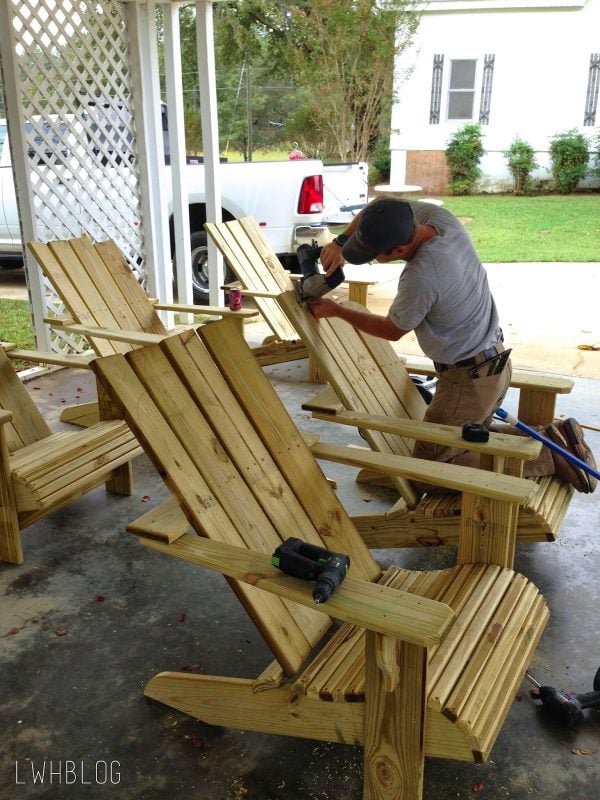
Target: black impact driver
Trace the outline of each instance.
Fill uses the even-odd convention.
[[[350,565],[350,559],[348,555],[335,553],[326,549],[303,541],[294,537],[290,537],[275,550],[271,560],[272,564],[282,570],[285,574],[308,581],[316,581],[312,594],[315,604],[324,603],[329,599],[345,578]]]
[[[544,708],[554,721],[566,728],[574,728],[583,722],[585,718],[583,710],[600,706],[600,668],[597,669],[593,684],[593,691],[589,692],[570,695],[550,686],[541,686],[530,674],[525,675],[529,681],[533,683],[539,691],[539,697]]]
[[[342,266],[338,267],[330,276],[326,277],[319,269],[317,262],[320,256],[322,247],[317,245],[316,239],[311,245],[305,244],[300,245],[297,250],[298,261],[302,277],[294,286],[298,302],[303,303],[312,298],[317,298],[337,287],[345,278]]]

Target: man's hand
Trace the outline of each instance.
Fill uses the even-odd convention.
[[[320,261],[324,269],[326,277],[329,277],[339,267],[343,265],[345,261],[342,255],[342,248],[334,240],[326,245],[323,246],[320,256]]]
[[[333,317],[339,316],[339,311],[340,307],[338,303],[330,299],[321,297],[308,300],[308,308],[316,319],[322,318]]]

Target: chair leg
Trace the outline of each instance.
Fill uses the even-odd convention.
[[[0,561],[15,564],[22,564],[24,559],[22,547],[21,536],[17,519],[15,515],[11,513],[11,509],[3,505],[0,509]]]
[[[106,483],[106,488],[108,492],[127,496],[131,496],[133,492],[133,472],[131,462],[127,462],[114,470]],[[99,417],[100,420],[120,419],[119,409],[114,404],[107,392],[101,384],[97,382],[98,405]]]
[[[133,472],[131,462],[127,462],[114,470],[106,484],[107,491],[116,494],[131,496],[133,492]]]
[[[329,702],[299,694],[292,684],[284,684],[275,688],[257,692],[253,690],[254,680],[165,672],[157,675],[149,681],[145,689],[146,696],[192,716],[208,724],[240,729],[350,744],[359,744],[362,740],[364,720],[364,703],[339,703]]]
[[[424,767],[424,738],[426,691],[427,649],[367,631],[366,646],[364,777],[363,800],[389,800],[395,798],[406,800],[422,800]]]
[[[10,471],[8,448],[5,441],[1,438],[0,443],[0,561],[15,564],[24,563],[20,529]]]

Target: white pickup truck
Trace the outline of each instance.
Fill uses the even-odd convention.
[[[324,166],[320,160],[302,159],[272,162],[224,163],[221,170],[223,219],[228,220],[250,215],[257,220],[274,250],[287,265],[293,267],[297,248],[301,243],[316,240],[322,243],[329,239],[328,227],[324,221]],[[0,265],[13,266],[18,258],[22,264],[22,244],[6,122],[0,119]],[[190,163],[186,166],[192,253],[192,277],[195,302],[206,302],[208,296],[207,255],[206,235],[202,227],[206,219],[203,165]],[[343,190],[336,191],[335,183],[340,173],[340,164],[332,169],[328,195],[335,206],[342,195],[346,204],[349,197],[358,204],[366,202],[366,165],[358,165],[355,172],[352,165],[344,165],[342,171],[344,183]],[[348,189],[348,170],[356,175],[357,187],[354,196]],[[165,166],[166,186],[172,185],[168,175],[169,167]],[[344,220],[331,218],[332,223]],[[81,201],[86,190],[82,187]],[[230,273],[225,280],[234,277]]]

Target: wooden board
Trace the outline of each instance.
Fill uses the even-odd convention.
[[[282,266],[254,220],[248,217],[241,220],[218,224],[206,223],[205,228],[223,255],[226,262],[235,273],[244,288],[256,293],[255,302],[265,320],[277,338],[282,341],[298,339],[296,332],[272,296],[265,296],[292,289],[291,279]]]

